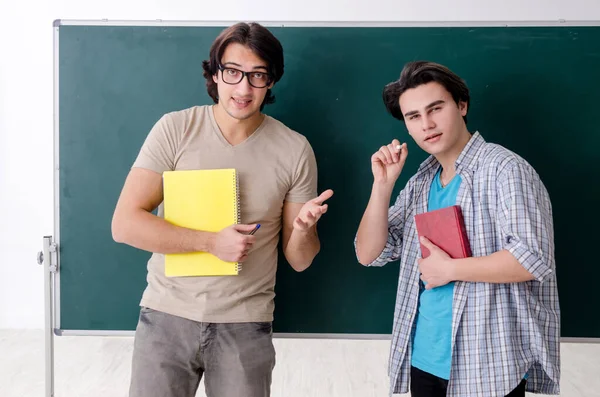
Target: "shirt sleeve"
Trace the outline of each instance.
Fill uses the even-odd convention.
[[[502,173],[499,179],[498,216],[501,232],[503,248],[509,251],[519,262],[529,272],[541,283],[546,278],[555,271],[553,225],[551,204],[546,190],[539,177],[531,167],[518,163]]]
[[[161,174],[165,171],[174,170],[175,166],[175,159],[178,143],[177,135],[175,126],[170,116],[166,114],[157,121],[146,138],[134,163],[133,167],[148,169]]]
[[[366,266],[380,267],[390,262],[400,259],[402,248],[402,239],[405,222],[405,216],[407,209],[408,186],[401,191],[393,205],[388,210],[388,238],[385,247],[377,258]],[[356,247],[357,235],[356,235],[354,240],[355,250],[357,256]]]
[[[292,185],[290,189],[286,194],[285,201],[296,203],[304,203],[316,197],[317,197],[317,165],[314,152],[307,140],[304,149],[300,157],[293,176]]]

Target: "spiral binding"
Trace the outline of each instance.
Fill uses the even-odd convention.
[[[234,170],[234,176],[235,182],[234,180],[235,188],[235,207],[236,219],[234,219],[234,223],[236,224],[240,224],[241,222],[240,196],[239,183],[239,179],[238,175],[237,170]],[[242,268],[242,264],[237,262],[236,266],[236,270],[238,273],[241,272]]]
[[[240,198],[239,187],[239,179],[238,174],[236,170],[234,170],[235,186],[235,197],[236,217],[238,218],[234,219],[235,224],[240,224],[241,222]]]

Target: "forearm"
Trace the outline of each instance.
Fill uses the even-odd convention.
[[[320,242],[316,230],[316,226],[314,226],[305,232],[293,229],[284,252],[287,260],[294,269],[299,272],[304,270],[310,266],[313,260],[320,250]]]
[[[214,238],[214,233],[194,230],[177,226],[174,225],[157,216],[142,209],[128,212],[126,216],[117,213],[113,219],[112,230],[115,241],[129,245],[149,252],[166,254],[173,253],[198,252],[199,251],[209,252]]]
[[[509,251],[505,250],[501,250],[493,254],[482,257],[472,257],[453,260],[454,272],[453,280],[460,281],[496,283],[512,283],[529,281],[534,279],[534,276],[525,269]]]
[[[388,210],[393,186],[385,186],[374,184],[368,205],[362,218],[357,234],[356,249],[359,262],[364,265],[371,263],[379,256],[385,247],[388,237],[388,229],[389,225],[388,216]]]

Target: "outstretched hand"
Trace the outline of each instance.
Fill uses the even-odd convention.
[[[328,205],[323,203],[333,195],[333,190],[328,189],[316,198],[309,201],[304,204],[294,221],[293,224],[294,229],[300,231],[306,231],[313,227],[321,217],[328,209]]]

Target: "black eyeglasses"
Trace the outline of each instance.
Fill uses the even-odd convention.
[[[222,78],[224,82],[228,84],[233,85],[240,83],[243,79],[246,76],[250,85],[256,88],[264,88],[268,86],[272,81],[271,77],[268,73],[262,72],[247,72],[234,68],[229,67],[225,67],[219,64],[218,68],[222,73]]]

